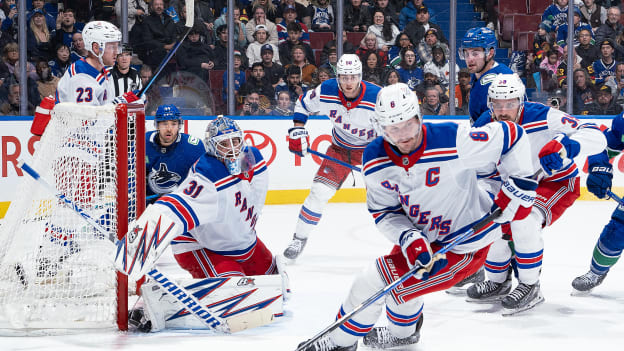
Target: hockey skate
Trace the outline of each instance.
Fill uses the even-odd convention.
[[[411,335],[405,338],[398,338],[392,335],[387,327],[375,327],[363,337],[363,344],[369,347],[373,348],[386,349],[401,346],[416,344],[420,338],[420,334],[419,332],[422,326],[423,321],[423,317],[422,315],[417,323],[415,332]]]
[[[497,283],[489,279],[471,286],[466,290],[468,298],[465,301],[480,303],[491,303],[501,301],[511,290],[511,272],[509,272],[506,280],[502,283]]]
[[[502,314],[505,316],[509,316],[530,309],[539,304],[545,301],[545,300],[541,292],[539,282],[532,285],[521,283],[508,295],[502,299],[501,303],[504,309]]]
[[[291,242],[285,250],[283,254],[287,259],[293,260],[297,259],[303,250],[307,242],[307,238],[302,238],[304,239],[298,238],[295,233],[293,236],[293,240]]]
[[[485,271],[482,266],[478,271],[467,277],[452,287],[446,290],[446,293],[453,295],[466,295],[467,285],[469,284],[482,283],[485,279]]]
[[[592,291],[592,289],[601,284],[606,277],[607,273],[600,275],[595,273],[590,270],[586,273],[576,278],[572,281],[572,285],[576,292],[581,293],[588,293]]]
[[[325,335],[307,346],[307,347],[300,351],[353,351],[357,350],[357,342],[350,346],[344,347],[335,345],[332,339]],[[298,345],[298,349],[302,346],[305,342],[303,342]]]

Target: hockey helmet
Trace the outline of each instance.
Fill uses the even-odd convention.
[[[106,43],[115,42],[121,42],[122,36],[121,32],[119,31],[117,27],[110,23],[105,21],[92,21],[86,24],[82,32],[83,39],[86,49],[97,57],[102,63],[102,56],[104,52]],[[101,49],[100,52],[93,52],[93,43],[97,43]],[[121,47],[119,47],[117,54],[121,53]]]
[[[486,54],[489,52],[489,49],[495,49],[499,46],[494,31],[486,27],[476,27],[468,30],[462,39],[461,44],[459,50],[459,55],[462,60],[465,60],[464,55],[464,50],[470,48],[483,48]]]
[[[393,144],[395,143],[384,133],[384,128],[395,124],[403,122],[415,117],[419,121],[421,121],[421,114],[416,94],[411,90],[407,84],[403,83],[398,83],[384,87],[381,89],[377,97],[375,108],[375,116],[373,122],[378,135],[383,135],[386,140]]]
[[[179,110],[175,105],[171,104],[166,104],[164,105],[160,105],[157,109],[154,120],[154,124],[157,129],[158,127],[158,123],[163,121],[174,120],[178,120],[181,127],[183,124],[183,119],[181,118],[181,114]]]
[[[489,87],[488,92],[488,107],[491,111],[494,118],[494,110],[493,106],[494,100],[503,100],[518,99],[519,102],[518,117],[521,115],[524,101],[526,101],[525,88],[524,84],[516,72],[512,74],[498,74]]]
[[[205,134],[205,144],[207,149],[207,153],[219,159],[226,167],[231,175],[237,175],[244,171],[243,164],[244,152],[246,148],[243,132],[236,122],[220,114],[218,117],[208,124]]]

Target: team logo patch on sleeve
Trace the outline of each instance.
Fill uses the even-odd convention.
[[[491,73],[483,76],[480,81],[482,85],[486,85],[492,83],[496,77],[497,75],[498,74]]]

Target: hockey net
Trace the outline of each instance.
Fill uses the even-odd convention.
[[[75,203],[109,232],[109,236],[101,234],[32,178],[24,174],[0,229],[0,329],[60,329],[117,327],[124,331],[127,327],[127,306],[128,288],[125,276],[117,273],[114,268],[115,246],[111,240],[127,233],[127,223],[141,213],[145,206],[144,133],[145,124],[142,106],[111,105],[97,107],[65,103],[56,105],[50,122],[30,164],[43,178]]]

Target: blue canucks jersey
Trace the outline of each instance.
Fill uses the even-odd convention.
[[[163,147],[156,143],[155,139],[157,135],[157,131],[146,132],[146,153],[147,195],[162,194],[170,193],[175,190],[180,183],[185,179],[191,167],[197,160],[201,156],[205,153],[205,147],[203,142],[197,138],[180,132],[177,139],[171,146]]]
[[[609,76],[616,76],[616,62],[614,59],[610,64],[606,64],[601,58],[593,62],[592,66],[594,73],[593,77],[596,85],[600,85],[600,84],[604,83]]]
[[[471,121],[472,122],[476,121],[482,113],[488,110],[487,103],[488,90],[490,85],[498,74],[513,74],[512,70],[506,66],[495,62],[494,66],[486,72],[478,79],[477,79],[475,74],[472,74],[471,84],[472,86],[470,93],[469,104],[469,113]]]

